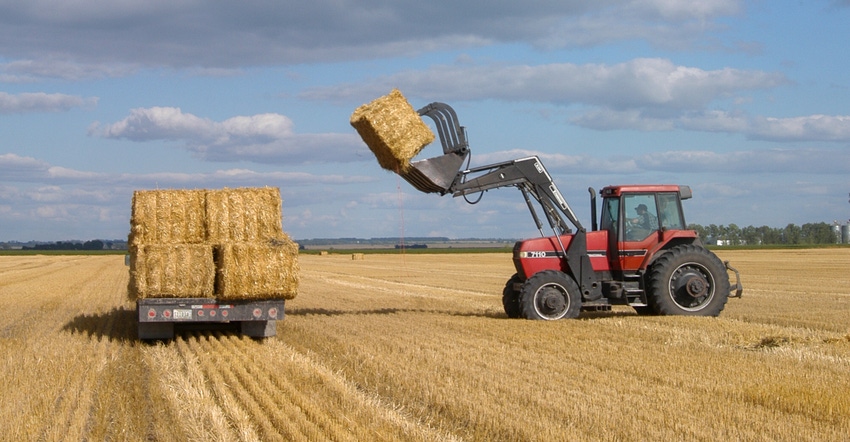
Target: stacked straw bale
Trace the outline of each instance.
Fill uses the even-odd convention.
[[[147,244],[199,244],[205,242],[205,204],[206,192],[202,190],[158,190],[154,191],[135,191],[132,202],[131,228],[128,242],[132,246]]]
[[[210,190],[206,192],[206,219],[205,223],[206,235],[206,242],[216,244],[235,242],[246,242],[265,241],[281,238],[283,234],[282,227],[281,200],[279,189],[270,187],[263,188],[245,188]]]
[[[211,190],[172,190],[136,191],[133,197],[130,234],[128,239],[130,256],[130,278],[128,293],[131,299],[163,297],[212,297],[229,300],[295,298],[299,281],[298,246],[282,230],[281,200],[279,189],[266,187]]]
[[[298,245],[287,236],[279,240],[264,242],[245,242],[222,244],[215,248],[217,298],[224,300],[239,299],[262,299],[270,297],[288,299],[295,298],[297,291],[299,269],[297,259]]]
[[[350,123],[356,130],[375,156],[382,168],[398,173],[406,172],[410,166],[410,160],[416,156],[424,147],[434,141],[435,135],[398,89],[393,89],[389,94],[378,98],[367,104],[358,107],[350,117]]]
[[[214,292],[215,269],[213,265],[213,248],[203,244],[154,244],[135,247],[135,258],[131,253],[131,284],[131,298],[134,293],[136,298],[153,297],[166,294],[175,297],[212,297]]]

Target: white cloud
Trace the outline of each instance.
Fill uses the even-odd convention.
[[[645,131],[673,130],[677,129],[740,134],[752,139],[782,142],[817,141],[834,142],[850,142],[850,116],[840,115],[815,115],[780,118],[748,115],[742,112],[730,112],[717,110],[689,112],[661,117],[655,117],[651,113],[636,109],[621,111],[606,109],[595,109],[572,119],[571,122],[580,126],[600,130],[630,129]]]
[[[98,186],[111,185],[140,188],[149,187],[187,187],[209,186],[213,187],[228,186],[263,186],[271,182],[283,184],[289,187],[305,186],[318,184],[333,185],[342,185],[374,182],[375,178],[371,176],[352,174],[334,174],[320,175],[304,172],[292,172],[282,171],[260,172],[248,169],[223,169],[210,172],[188,173],[167,172],[151,173],[108,173],[79,170],[58,166],[54,166],[44,161],[11,153],[0,154],[0,183],[41,183],[49,185],[53,189],[59,189],[61,184]],[[0,186],[0,199],[11,189]]]
[[[97,105],[97,98],[86,98],[58,93],[50,94],[41,92],[33,93],[23,93],[14,95],[0,91],[0,114],[40,112],[55,112],[66,111],[76,107],[85,107]]]
[[[782,74],[753,70],[727,68],[712,70],[676,65],[668,59],[642,58],[616,64],[583,64],[561,63],[538,65],[471,65],[465,64],[436,66],[420,71],[407,71],[376,79],[366,84],[346,84],[330,87],[309,89],[301,94],[302,98],[320,100],[368,100],[387,93],[392,87],[399,87],[406,95],[425,97],[451,97],[455,100],[472,100],[495,99],[510,101],[531,101],[566,105],[577,104],[621,110],[635,108],[700,109],[714,101],[728,98],[745,91],[772,89],[789,82]]]
[[[756,118],[751,125],[752,129],[748,134],[753,138],[780,141],[810,141],[808,140],[850,142],[850,116],[840,115],[811,115],[807,116],[784,118]]]
[[[203,159],[214,161],[251,161],[267,163],[284,163],[291,164],[321,162],[343,162],[360,161],[365,147],[355,134],[324,133],[316,134],[299,134],[294,132],[294,125],[288,117],[273,113],[234,117],[219,122],[182,112],[180,108],[166,107],[132,109],[128,117],[110,125],[93,124],[89,130],[89,134],[106,138],[125,139],[138,142],[157,140],[182,141],[186,149]]]
[[[138,72],[138,67],[132,64],[118,63],[80,63],[67,60],[45,59],[29,60],[17,60],[5,63],[0,63],[0,81],[8,83],[28,83],[46,79],[58,79],[75,81],[125,76]]]
[[[835,150],[808,148],[799,149],[763,149],[727,152],[702,150],[675,150],[628,156],[621,155],[613,156],[572,155],[547,153],[530,150],[509,150],[476,155],[474,166],[493,163],[537,155],[551,174],[584,175],[621,175],[651,172],[703,173],[707,174],[728,173],[752,173],[784,175],[789,173],[830,174],[844,175],[850,173],[850,153],[842,149]]]
[[[778,175],[793,173],[824,175],[829,174],[844,175],[850,173],[850,154],[842,150],[833,150],[806,148],[802,149],[770,149],[727,152],[705,151],[670,151],[642,155],[635,158],[637,167],[643,170],[696,173],[737,173],[750,174],[754,173]]]
[[[106,138],[124,138],[134,141],[165,140],[176,140],[199,137],[208,138],[215,135],[207,133],[215,126],[212,121],[200,118],[190,114],[184,114],[179,108],[169,107],[154,107],[146,109],[140,108],[131,110],[129,116],[120,121],[102,128],[95,126],[90,131],[90,135],[95,133]]]
[[[10,172],[16,171],[37,170],[46,170],[49,166],[49,164],[43,161],[30,157],[19,156],[19,155],[12,153],[8,153],[4,154],[0,154],[0,171],[2,171],[4,176]]]
[[[547,47],[570,47],[639,38],[656,45],[687,44],[699,36],[722,29],[717,20],[740,12],[742,0],[727,0],[695,3],[683,0],[611,0],[603,2],[588,0],[548,0],[533,2],[462,2],[439,0],[427,2],[360,2],[334,0],[222,3],[209,4],[192,0],[139,2],[35,0],[0,2],[0,53],[22,60],[68,60],[95,65],[108,61],[126,65],[222,68],[249,65],[291,64],[314,61],[365,59],[390,56],[406,56],[437,50],[465,48],[495,43],[522,43]]]

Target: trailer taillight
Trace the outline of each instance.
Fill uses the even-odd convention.
[[[268,312],[269,318],[277,318],[278,312],[277,308],[270,308]]]

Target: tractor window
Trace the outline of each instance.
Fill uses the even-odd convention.
[[[619,205],[620,201],[619,198],[604,198],[601,215],[600,225],[600,229],[609,231],[612,237],[617,238],[618,227]]]
[[[659,208],[659,219],[661,227],[666,229],[679,230],[684,229],[684,224],[677,194],[675,193],[660,193],[657,197]]]
[[[638,241],[644,239],[659,228],[656,201],[654,195],[650,194],[624,195],[624,212],[626,232],[626,241]]]

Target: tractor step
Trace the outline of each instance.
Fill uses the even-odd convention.
[[[604,298],[597,300],[583,303],[581,309],[583,311],[588,311],[597,312],[602,311],[604,312],[611,311],[611,305],[607,299]]]

